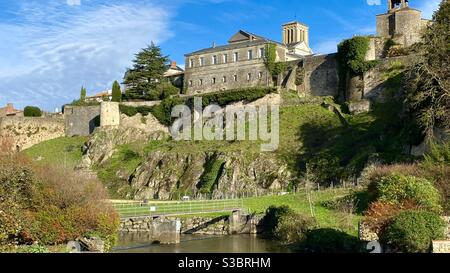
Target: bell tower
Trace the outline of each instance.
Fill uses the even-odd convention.
[[[309,27],[296,21],[295,21],[283,25],[283,38],[282,40],[284,45],[290,45],[305,42],[306,45],[309,46]]]
[[[395,9],[400,8],[404,8],[409,6],[409,0],[388,0],[388,11],[390,12]]]

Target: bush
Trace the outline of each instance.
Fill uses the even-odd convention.
[[[27,117],[41,117],[42,115],[42,110],[41,112],[40,108],[32,106],[28,106],[24,108],[24,116]]]
[[[261,226],[263,230],[266,235],[271,237],[275,237],[275,233],[279,222],[281,217],[286,215],[293,214],[294,214],[294,211],[288,206],[283,206],[275,207],[277,206],[272,206],[267,209],[264,217],[261,222]]]
[[[430,144],[430,150],[425,154],[424,159],[424,163],[427,167],[435,165],[450,165],[450,141],[440,144],[434,143],[434,142]]]
[[[203,107],[213,104],[217,104],[223,107],[236,102],[243,101],[248,102],[252,102],[269,94],[277,91],[277,89],[272,87],[269,88],[265,87],[256,87],[252,88],[235,89],[222,92],[205,94],[201,96],[203,104]],[[187,104],[189,105],[193,105],[193,100],[191,97]]]
[[[380,240],[384,243],[394,248],[395,251],[398,251],[410,253],[418,253],[429,252],[432,240],[437,240],[444,239],[445,221],[438,215],[430,212],[420,211],[404,211],[395,216],[385,229],[380,233]]]
[[[268,208],[264,217],[262,220],[261,225],[266,236],[276,239],[284,243],[298,243],[304,239],[305,233],[316,225],[315,220],[309,217],[299,214],[294,211],[288,206],[282,206],[278,207],[272,206]]]
[[[0,244],[32,244],[37,242],[45,245],[62,244],[80,237],[88,237],[94,232],[110,246],[114,243],[119,222],[118,217],[113,208],[106,201],[108,197],[102,184],[97,181],[64,169],[34,165],[19,155],[0,157],[0,207]]]
[[[392,174],[381,179],[381,180],[376,187],[378,200],[385,202],[400,203],[410,201],[416,204],[420,207],[432,211],[439,212],[443,209],[440,204],[440,195],[436,188],[434,188],[433,184],[426,179],[412,176],[407,176],[399,174]]]
[[[313,218],[296,213],[291,212],[281,216],[278,220],[277,226],[275,229],[274,234],[277,239],[284,243],[299,243],[304,240],[308,231],[316,226],[316,222]]]
[[[377,201],[372,203],[369,207],[365,213],[364,219],[364,223],[370,228],[370,230],[378,234],[383,228],[385,228],[389,221],[398,214],[403,211],[408,210],[416,210],[418,209],[416,205],[410,202],[406,202],[401,204],[386,203]]]
[[[174,86],[172,83],[168,82],[164,82],[157,86],[157,93],[160,94],[159,97],[162,100],[166,99],[172,96],[180,93],[180,89]]]
[[[323,229],[319,229],[311,230],[306,233],[306,239],[299,245],[303,251],[317,253],[356,253],[361,251],[360,241],[355,237],[351,236],[344,232],[333,229],[325,228]]]

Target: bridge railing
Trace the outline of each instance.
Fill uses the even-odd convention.
[[[245,210],[243,203],[243,199],[229,199],[227,200],[215,200],[193,201],[180,202],[160,203],[117,203],[113,204],[114,207],[119,214],[121,218],[143,217],[146,216],[152,217],[153,216],[176,216],[213,213],[228,212],[235,210]]]

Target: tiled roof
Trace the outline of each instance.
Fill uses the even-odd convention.
[[[213,47],[211,47],[203,49],[190,53],[189,53],[184,56],[189,56],[193,55],[209,53],[222,51],[225,50],[230,50],[244,47],[262,44],[270,42],[270,43],[274,43],[279,45],[283,45],[280,43],[272,40],[246,31],[241,30],[239,31],[254,37],[258,39],[256,40],[244,42],[232,43],[225,45]]]

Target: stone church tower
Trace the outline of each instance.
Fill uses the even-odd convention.
[[[420,41],[422,30],[426,27],[430,20],[422,19],[421,11],[410,7],[409,4],[409,0],[387,0],[388,4],[388,9],[387,13],[378,15],[377,18],[377,35],[384,38],[390,38],[400,45],[407,47]]]
[[[309,26],[302,24],[297,21],[295,21],[283,25],[282,42],[288,49],[291,54],[296,54],[304,56],[305,55],[310,55],[313,53],[309,45]]]

